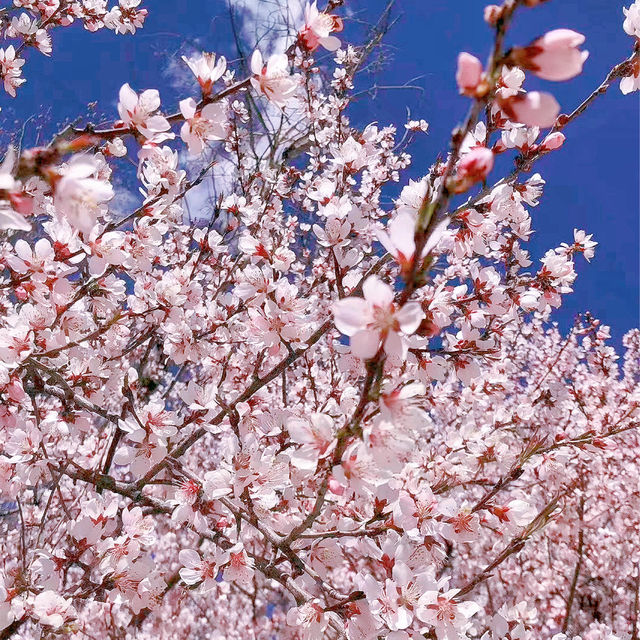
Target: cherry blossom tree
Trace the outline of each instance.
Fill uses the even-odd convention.
[[[219,52],[186,57],[183,72],[199,89],[172,106],[162,104],[160,90],[122,85],[111,125],[69,125],[42,147],[6,150],[0,170],[0,531],[0,638],[220,638],[505,640],[638,638],[640,623],[640,495],[637,460],[640,450],[640,330],[626,335],[622,360],[608,344],[609,329],[587,313],[563,336],[551,315],[576,280],[574,262],[593,257],[596,243],[581,229],[534,264],[526,248],[545,181],[534,167],[545,154],[559,153],[573,122],[617,82],[623,94],[640,88],[640,2],[623,9],[632,50],[581,103],[565,115],[552,93],[525,90],[527,73],[549,81],[571,81],[587,62],[583,35],[565,28],[532,35],[530,44],[510,43],[509,27],[545,0],[509,0],[485,8],[485,26],[495,37],[487,62],[461,51],[456,80],[469,114],[453,131],[450,144],[417,181],[406,180],[411,139],[427,130],[426,120],[412,120],[400,128],[371,124],[359,130],[349,119],[354,80],[375,41],[352,46],[339,0],[324,5],[307,4],[283,54],[255,50],[236,68]],[[17,0],[1,13],[7,45],[0,49],[0,74],[11,97],[24,82],[26,53],[52,54],[51,30],[79,21],[87,29],[134,34],[148,14],[139,1]],[[114,177],[129,170],[132,157],[144,203],[124,214],[113,211]],[[216,165],[226,168],[209,208],[193,213],[186,204]],[[507,157],[511,172],[496,176],[497,155]],[[315,58],[329,51],[329,68]]]

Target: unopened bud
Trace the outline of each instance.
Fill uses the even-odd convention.
[[[465,191],[475,183],[485,180],[488,175],[493,168],[494,164],[494,157],[491,150],[483,146],[479,146],[472,149],[462,157],[458,165],[457,173],[449,186],[450,190],[456,193],[461,193]]]
[[[513,48],[509,56],[509,61],[521,68],[529,70],[541,78],[550,81],[564,81],[575,77],[582,72],[583,65],[588,57],[588,52],[578,49],[585,41],[584,35],[569,29],[555,29],[538,38],[528,46]]]
[[[474,56],[465,52],[461,52],[458,57],[458,63],[457,67],[456,80],[461,94],[473,97],[477,95],[478,89],[484,77],[482,63]]]
[[[493,27],[495,27],[502,14],[502,8],[497,5],[487,5],[484,10],[484,19],[486,23]]]
[[[563,145],[565,140],[565,136],[560,132],[554,132],[547,136],[542,142],[541,146],[544,151],[552,151],[558,149]]]
[[[525,94],[520,94],[506,98],[498,99],[498,104],[509,120],[523,124],[530,127],[535,126],[544,128],[553,126],[559,113],[560,109],[559,105],[555,99],[551,94],[540,92],[530,92]]]

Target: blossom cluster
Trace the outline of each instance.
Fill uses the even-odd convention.
[[[456,80],[471,109],[443,155],[417,180],[406,180],[411,136],[428,130],[424,119],[408,122],[401,141],[395,127],[370,124],[360,130],[348,119],[352,90],[366,50],[339,41],[344,25],[334,1],[322,10],[310,3],[288,52],[267,57],[257,48],[247,61],[248,77],[239,79],[224,56],[204,52],[183,60],[199,91],[167,109],[158,90],[121,86],[111,127],[67,127],[46,146],[7,153],[0,169],[0,446],[0,636],[148,639],[183,637],[388,640],[626,639],[639,623],[640,556],[637,460],[640,413],[640,331],[626,335],[624,361],[608,346],[609,329],[586,313],[565,336],[550,321],[574,285],[576,260],[593,258],[596,243],[583,229],[536,260],[527,249],[546,180],[532,168],[546,154],[559,152],[575,115],[559,122],[555,97],[522,89],[528,72],[558,82],[579,74],[586,62],[582,34],[554,29],[525,46],[502,50],[508,23],[541,2],[509,2],[485,11],[496,44],[486,69],[470,54],[461,53]],[[143,20],[137,2],[122,2],[108,20],[104,1],[65,4],[57,15],[116,22]],[[127,172],[133,160],[142,202],[124,215],[112,206],[119,174]],[[201,195],[214,167],[227,169],[215,198]],[[335,55],[327,72],[314,57],[321,48]],[[497,154],[513,167],[509,174],[495,177]],[[632,34],[638,13],[633,4],[623,28]],[[23,0],[24,8],[36,12],[51,4]],[[629,61],[613,69],[610,79],[624,77]]]
[[[3,41],[12,43],[0,48],[0,77],[8,94],[15,98],[17,90],[26,80],[22,75],[22,68],[25,62],[23,54],[30,47],[49,57],[52,52],[52,41],[50,31],[55,27],[69,26],[77,20],[89,31],[94,32],[106,27],[118,34],[133,34],[143,26],[147,13],[146,9],[140,8],[141,0],[118,0],[118,4],[109,7],[106,0],[14,0],[13,5],[3,9],[0,18],[0,31]]]

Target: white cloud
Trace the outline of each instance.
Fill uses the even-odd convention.
[[[194,93],[198,87],[196,79],[183,60],[180,55],[176,54],[169,57],[167,64],[163,71],[164,75],[171,87],[177,91],[181,95],[188,95]],[[194,49],[189,51],[187,57],[193,53],[199,52],[199,50]]]
[[[210,218],[220,197],[235,192],[237,173],[235,162],[221,154],[216,159],[216,163],[210,171],[207,178],[187,192],[183,200],[186,215],[190,221],[196,224],[206,223]],[[205,166],[207,162],[201,161],[199,168]]]
[[[114,196],[109,202],[109,210],[114,219],[118,220],[130,214],[141,205],[142,199],[140,195],[121,184],[114,184]]]
[[[292,42],[297,31],[304,22],[304,7],[306,3],[302,0],[227,0],[229,5],[240,19],[240,35],[246,45],[252,49],[258,47],[264,54],[283,53]]]
[[[304,8],[307,0],[227,0],[228,7],[233,11],[237,30],[248,57],[256,47],[267,57],[273,53],[281,53],[286,51],[304,22]],[[209,218],[220,195],[229,195],[237,189],[237,170],[235,158],[230,158],[218,148],[215,152],[216,163],[202,182],[186,194],[184,200],[186,217],[196,224],[201,224]],[[258,99],[263,120],[271,135],[278,130],[281,143],[276,158],[288,147],[288,141],[296,138],[302,133],[298,125],[303,120],[304,106],[298,105],[294,99],[284,112],[266,100]],[[176,55],[169,62],[165,74],[171,85],[181,93],[188,93],[194,83],[193,78],[180,58]],[[192,178],[209,163],[213,156],[209,154],[199,158],[189,158],[186,153],[182,153],[180,163]],[[258,156],[268,153],[269,135],[257,131],[253,138],[254,150]]]

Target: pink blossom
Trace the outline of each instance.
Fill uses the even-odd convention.
[[[460,193],[468,190],[475,182],[484,181],[493,168],[494,162],[494,156],[491,150],[483,146],[476,146],[467,153],[462,156],[459,162],[453,188],[454,192]]]
[[[458,589],[453,589],[445,592],[429,591],[422,596],[418,604],[417,615],[419,619],[433,626],[439,640],[443,638],[450,640],[459,637],[469,625],[469,619],[482,608],[474,601],[459,602],[454,599]]]
[[[623,25],[624,31],[629,35],[640,39],[640,3],[636,0],[629,8],[623,7],[625,18]]]
[[[386,231],[377,231],[378,240],[393,257],[400,266],[403,274],[407,274],[412,267],[415,251],[415,237],[416,215],[410,212],[407,207],[401,207],[398,212],[388,223]],[[422,258],[426,257],[438,244],[449,222],[449,218],[444,218],[432,231],[422,251]]]
[[[485,22],[491,26],[495,26],[495,25],[502,14],[502,7],[493,4],[485,6],[483,15]]]
[[[0,166],[0,190],[7,192],[8,200],[0,199],[0,229],[17,229],[27,231],[31,230],[31,225],[27,221],[20,211],[14,210],[15,195],[21,190],[20,185],[14,178],[12,174],[14,170],[15,158],[15,149],[10,145]]]
[[[26,13],[22,13],[17,17],[13,17],[10,24],[7,28],[5,33],[6,37],[15,38],[21,38],[32,43],[39,51],[45,55],[50,55],[52,50],[51,38],[46,30],[41,28],[37,20],[32,21]]]
[[[393,301],[393,290],[375,276],[370,276],[363,284],[364,299],[351,297],[337,302],[332,306],[337,329],[352,338],[350,342],[352,351],[359,358],[366,359],[374,357],[382,344],[386,355],[403,358],[406,351],[406,343],[402,335],[409,335],[415,332],[424,316],[419,303],[411,302],[398,309]]]
[[[137,29],[142,27],[147,15],[147,9],[136,9],[142,0],[119,0],[119,4],[111,8],[104,16],[103,20],[106,27],[120,34],[130,33],[134,35]]]
[[[419,120],[411,120],[407,122],[404,126],[409,131],[415,132],[419,131],[423,133],[428,133],[429,125],[427,121],[423,119]]]
[[[16,619],[21,619],[24,613],[25,605],[24,600],[19,597],[10,597],[13,595],[8,592],[1,575],[0,578],[0,630],[3,630],[10,626]]]
[[[325,246],[330,246],[343,244],[348,235],[351,230],[352,226],[348,221],[342,220],[336,216],[329,216],[323,228],[319,225],[315,224],[313,226],[314,233],[318,238],[319,242]]]
[[[331,32],[340,32],[343,28],[342,20],[337,16],[318,11],[317,6],[317,0],[312,3],[307,3],[305,10],[305,24],[299,34],[299,39],[309,51],[314,51],[319,45],[330,51],[336,51],[340,46],[340,40],[334,36],[330,36]]]
[[[209,96],[216,81],[222,77],[226,70],[227,64],[225,57],[221,55],[216,61],[216,55],[212,53],[203,52],[200,56],[189,58],[182,56],[182,60],[186,63],[198,81],[203,95],[203,96]]]
[[[334,157],[333,162],[338,166],[343,166],[350,172],[355,173],[363,168],[370,160],[367,147],[356,140],[353,136],[349,136],[339,147],[333,150]],[[345,202],[343,197],[340,202]],[[351,206],[349,203],[348,207],[350,210]]]
[[[566,138],[561,132],[554,132],[550,134],[542,141],[541,146],[545,151],[551,151],[559,149],[563,145]]]
[[[107,181],[94,177],[99,168],[99,162],[95,156],[76,156],[72,160],[56,185],[54,202],[57,209],[67,220],[71,226],[85,233],[89,233],[95,224],[99,215],[105,210],[103,204],[115,196],[113,188]]]
[[[365,588],[369,601],[372,602],[371,608],[372,613],[380,615],[392,631],[403,630],[409,628],[414,618],[420,600],[425,592],[436,587],[436,583],[428,571],[416,575],[408,566],[400,562],[394,562],[392,573],[392,579],[387,579],[383,587],[374,580],[365,579]]]
[[[298,84],[295,78],[289,74],[289,64],[286,54],[273,54],[264,65],[261,52],[256,48],[251,59],[251,70],[253,74],[251,81],[253,88],[277,106],[284,107],[287,102],[296,92]]]
[[[560,111],[559,105],[555,99],[551,94],[538,92],[528,92],[530,93],[516,95],[500,101],[500,106],[510,120],[521,123],[527,126],[534,126],[545,128],[553,126]]]
[[[166,456],[167,450],[166,441],[153,433],[148,433],[141,429],[136,429],[126,435],[129,442],[119,448],[114,457],[114,463],[120,465],[129,465],[130,470],[135,477],[142,477],[154,465],[161,461]]]
[[[595,254],[595,247],[599,244],[591,239],[594,234],[588,234],[583,230],[574,229],[574,242],[571,246],[563,242],[559,247],[568,255],[573,255],[574,253],[578,253],[582,254],[586,261],[590,261]]]
[[[217,103],[206,104],[198,113],[196,104],[193,97],[180,101],[180,109],[185,121],[181,129],[181,137],[187,145],[191,155],[199,155],[204,150],[204,142],[224,139],[226,134],[226,117],[224,105]]]
[[[416,216],[408,212],[397,214],[388,224],[387,231],[378,231],[378,239],[383,245],[394,257],[405,273],[411,266],[413,261],[415,250],[415,234]]]
[[[224,568],[224,579],[231,581],[236,582],[242,586],[246,587],[251,584],[254,573],[253,562],[248,556],[241,543],[238,543],[228,550],[229,559]]]
[[[155,541],[154,526],[153,519],[144,515],[140,507],[135,507],[121,511],[121,514],[124,531],[128,537],[138,540],[143,544],[150,545]]]
[[[120,117],[124,123],[136,129],[146,138],[151,138],[156,134],[168,131],[170,127],[169,123],[163,116],[154,113],[160,108],[160,101],[159,92],[154,89],[145,90],[139,96],[127,83],[120,88],[118,110]]]
[[[380,398],[379,404],[382,416],[397,426],[403,428],[411,429],[419,426],[424,417],[424,414],[420,407],[420,403],[426,391],[425,387],[420,383],[410,383],[402,387],[395,389],[389,393],[384,393]]]
[[[117,514],[118,508],[117,500],[108,501],[95,498],[82,503],[82,507],[81,516],[76,520],[71,531],[74,538],[78,541],[86,540],[91,545],[100,540],[104,534],[109,534],[114,527],[113,517]]]
[[[180,577],[187,585],[191,586],[199,584],[199,592],[203,594],[207,593],[216,587],[216,580],[221,566],[228,562],[229,558],[229,554],[225,552],[221,552],[217,550],[214,556],[203,560],[196,551],[189,549],[182,549],[179,553],[179,560],[183,567],[179,571]]]
[[[55,253],[50,241],[45,238],[40,238],[32,248],[24,239],[21,238],[16,241],[14,247],[15,255],[10,255],[6,257],[7,261],[13,270],[19,273],[31,273],[32,278],[39,281],[46,280],[55,270],[54,262],[55,260]]]
[[[216,470],[208,471],[204,476],[203,490],[206,497],[211,500],[216,499],[229,494],[233,491],[232,487],[233,475],[228,469],[217,469]]]
[[[292,441],[302,446],[296,449],[291,458],[292,464],[302,470],[315,471],[319,458],[324,457],[331,451],[333,439],[333,422],[330,417],[324,414],[314,413],[308,419],[292,418],[287,421],[286,427]]]
[[[4,81],[4,88],[6,92],[14,98],[16,95],[16,88],[23,84],[26,80],[20,77],[22,72],[21,68],[24,64],[25,60],[16,56],[15,46],[11,45],[5,49],[0,49],[0,75]]]
[[[328,625],[329,620],[322,607],[318,601],[313,601],[291,609],[287,612],[286,619],[288,625],[297,627],[301,629],[301,637],[305,640],[322,640],[325,636],[324,632]]]
[[[640,60],[637,56],[633,62],[632,62],[630,67],[631,75],[626,76],[621,78],[620,83],[620,89],[623,94],[626,95],[640,89]]]
[[[465,52],[461,52],[458,57],[458,63],[456,77],[456,81],[461,94],[467,95],[472,97],[475,96],[479,85],[483,78],[483,70],[482,63],[474,56]]]
[[[74,615],[74,610],[71,604],[71,599],[65,599],[53,590],[46,590],[35,597],[33,604],[34,613],[42,624],[50,626],[57,629],[63,625],[67,619]]]
[[[508,149],[518,148],[522,153],[528,153],[536,148],[535,143],[539,136],[540,130],[538,126],[528,127],[517,123],[507,122],[501,133],[501,139],[494,147],[494,153],[500,153]]]
[[[585,42],[585,36],[569,29],[556,29],[535,40],[531,45],[523,48],[515,48],[511,54],[517,65],[531,71],[543,79],[554,81],[562,81],[571,79],[581,73],[583,65],[588,57],[588,51],[581,51],[577,48]]]

